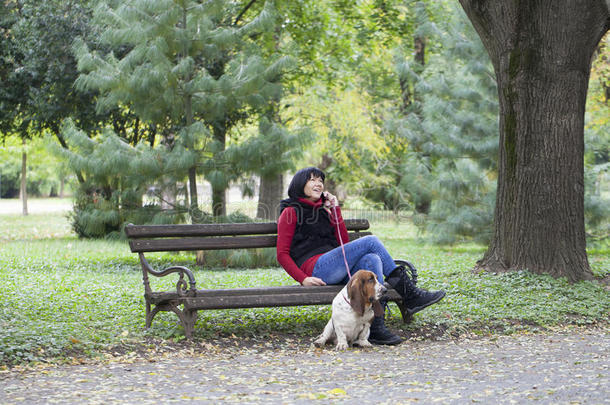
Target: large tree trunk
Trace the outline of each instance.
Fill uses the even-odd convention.
[[[21,182],[20,189],[20,197],[22,201],[22,212],[23,216],[28,215],[27,194],[27,162],[26,141],[23,137],[22,143],[23,147],[22,154]]]
[[[494,272],[526,269],[538,273],[545,273],[575,281],[592,278],[586,252],[584,217],[584,112],[592,56],[597,44],[609,27],[609,12],[605,0],[557,0],[505,1],[459,0],[490,54],[497,78],[500,109],[499,129],[500,139],[499,173],[493,238],[488,250],[477,268]]]
[[[266,177],[261,177],[260,181],[258,205],[257,208],[257,218],[260,218],[275,221],[279,215],[279,204],[282,199],[283,193],[283,174],[277,174],[277,175]]]

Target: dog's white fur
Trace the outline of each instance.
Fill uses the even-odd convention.
[[[366,270],[358,270],[350,281],[334,298],[332,304],[332,315],[323,332],[314,342],[315,346],[322,347],[329,341],[336,341],[336,350],[346,350],[349,345],[355,344],[361,347],[368,347],[372,346],[368,341],[371,323],[374,316],[373,301],[378,300],[386,292],[386,288],[378,281],[374,273]]]

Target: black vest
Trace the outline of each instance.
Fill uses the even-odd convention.
[[[297,221],[290,249],[290,255],[299,268],[308,259],[318,254],[327,252],[339,246],[335,234],[333,227],[330,221],[330,215],[326,209],[322,206],[316,207],[303,203],[297,200],[289,199],[282,201],[281,208],[291,207],[295,208]]]

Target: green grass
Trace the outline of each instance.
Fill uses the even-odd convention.
[[[18,215],[0,215],[1,236],[0,263],[0,367],[36,361],[59,361],[76,356],[91,357],[120,347],[141,348],[153,342],[180,341],[184,335],[175,315],[170,313],[159,314],[148,332],[144,328],[145,309],[140,267],[136,255],[131,254],[125,241],[92,241],[76,239],[71,232],[64,213],[55,211],[22,217]],[[473,244],[447,248],[431,246],[418,242],[416,230],[410,224],[386,221],[373,224],[373,232],[385,242],[394,257],[408,259],[419,267],[420,286],[432,289],[446,289],[447,298],[416,315],[414,323],[405,325],[400,322],[399,311],[394,307],[390,326],[404,335],[425,337],[425,333],[447,336],[470,334],[510,333],[524,329],[531,330],[572,324],[583,325],[606,322],[610,313],[610,298],[607,290],[597,282],[586,282],[570,285],[564,280],[522,272],[494,275],[488,274],[474,275],[470,271],[486,248]],[[330,315],[328,306],[309,307],[200,311],[195,334],[199,340],[235,335],[239,338],[270,338],[287,335],[308,339],[318,334]],[[194,269],[199,288],[286,285],[294,284],[293,280],[280,268],[246,269],[201,269],[194,265],[193,254],[150,254],[152,264],[157,267],[180,263]],[[598,250],[589,256],[595,274],[606,274],[610,268],[608,251]],[[175,278],[152,279],[154,289],[174,289]]]

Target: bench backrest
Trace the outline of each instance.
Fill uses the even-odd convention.
[[[275,247],[277,239],[277,222],[267,222],[264,223],[199,224],[157,225],[136,225],[130,224],[125,227],[125,232],[128,238],[130,247],[132,252],[187,251]],[[346,219],[345,224],[351,240],[370,234],[370,232],[361,232],[369,229],[369,222],[365,219]]]

